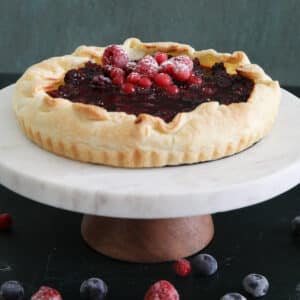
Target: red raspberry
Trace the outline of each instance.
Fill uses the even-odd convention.
[[[128,74],[134,71],[134,70],[136,66],[136,62],[132,61],[129,61],[124,68],[124,69],[126,72]]]
[[[173,74],[175,67],[172,61],[170,60],[168,60],[163,63],[162,64],[160,67],[160,71],[171,75]]]
[[[138,85],[142,87],[147,88],[151,87],[152,83],[152,82],[149,78],[145,77],[143,77],[139,80]]]
[[[165,88],[166,92],[170,95],[175,95],[179,93],[179,88],[175,85],[170,85],[166,87]]]
[[[31,298],[31,300],[62,300],[62,297],[58,291],[52,288],[44,286],[42,286]]]
[[[181,259],[175,262],[173,268],[174,266],[175,273],[179,276],[184,277],[188,276],[191,272],[191,265],[189,261],[185,259]]]
[[[126,83],[122,85],[122,91],[126,94],[131,94],[135,92],[135,88],[133,84],[129,83]]]
[[[123,67],[127,64],[129,59],[127,54],[126,53],[123,48],[117,45],[112,45],[107,47],[106,47],[105,51],[104,51],[102,59],[103,65],[110,65],[122,68]]]
[[[177,56],[173,57],[161,65],[162,66],[161,70],[173,76],[176,80],[180,81],[184,81],[188,80],[191,75],[191,74],[193,67],[193,62],[190,57],[183,55],[179,55],[181,56]]]
[[[134,71],[150,78],[153,78],[158,72],[159,67],[156,61],[152,56],[148,55],[144,57],[139,61],[138,62],[134,70]]]
[[[189,78],[188,81],[189,84],[192,84],[201,85],[203,81],[202,78],[197,76],[192,72],[192,73]]]
[[[172,80],[170,76],[168,74],[164,73],[160,73],[156,75],[155,75],[154,79],[155,83],[159,86],[164,87],[168,86],[172,84]]]
[[[174,72],[173,76],[176,80],[181,81],[185,81],[189,79],[190,75],[191,74],[189,70],[185,70],[184,69]]]
[[[137,84],[141,78],[141,75],[139,73],[134,72],[130,73],[127,77],[127,82],[135,84]]]
[[[0,214],[0,230],[7,230],[11,228],[12,224],[12,216],[10,214],[4,213],[6,214]]]
[[[152,285],[147,292],[144,298],[144,300],[179,300],[179,295],[177,291],[173,285],[169,282],[165,280],[161,280]]]
[[[156,52],[154,56],[155,59],[159,65],[168,60],[168,55],[166,53],[162,52]]]
[[[125,72],[121,69],[116,67],[113,67],[110,72],[110,75],[112,79],[112,83],[116,85],[122,85],[124,81],[124,76]]]
[[[191,58],[189,56],[185,55],[178,55],[180,56],[176,56],[170,59],[172,60],[174,64],[178,64],[185,65],[191,72],[193,68],[193,62]]]

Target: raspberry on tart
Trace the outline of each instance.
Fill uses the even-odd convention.
[[[191,163],[216,159],[236,153],[252,145],[266,135],[271,128],[276,116],[280,99],[280,91],[278,82],[272,80],[259,66],[251,64],[245,53],[239,51],[232,54],[218,53],[213,50],[195,51],[191,46],[174,43],[143,43],[137,39],[130,38],[122,45],[113,45],[103,48],[81,46],[72,55],[49,59],[29,68],[17,83],[13,104],[15,113],[21,127],[29,138],[42,147],[54,153],[78,160],[123,167],[150,167]]]

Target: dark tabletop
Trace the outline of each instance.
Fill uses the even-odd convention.
[[[171,281],[178,289],[181,300],[217,300],[225,293],[231,291],[242,291],[241,282],[244,276],[251,272],[262,273],[269,279],[271,286],[269,294],[263,299],[270,300],[300,300],[300,291],[297,296],[296,286],[300,281],[300,240],[295,240],[290,234],[290,220],[295,216],[300,214],[300,190],[299,186],[280,196],[258,205],[229,212],[214,215],[216,234],[214,240],[205,251],[215,256],[219,263],[219,272],[210,278],[199,278],[192,276],[184,279],[176,277],[172,269],[172,263],[154,264],[134,264],[117,261],[98,254],[89,248],[82,240],[80,234],[81,214],[73,213],[39,204],[20,196],[0,185],[0,212],[7,212],[13,215],[14,221],[13,231],[6,233],[0,233],[0,283],[7,280],[16,279],[24,284],[28,296],[42,285],[49,285],[56,288],[62,293],[64,300],[74,300],[79,299],[79,286],[83,280],[93,276],[101,277],[106,281],[109,287],[109,299],[116,300],[142,300],[145,292],[151,284],[158,280],[163,279]],[[18,76],[14,75],[0,74],[0,88],[13,83]],[[300,88],[286,87],[293,93],[300,95]],[[0,130],[5,130],[3,123]]]

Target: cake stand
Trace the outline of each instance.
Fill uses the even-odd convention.
[[[211,162],[183,166],[143,169],[122,169],[77,162],[60,157],[41,149],[26,138],[18,127],[11,108],[11,100],[14,86],[10,86],[0,91],[0,182],[9,189],[36,201],[59,208],[83,213],[82,234],[85,241],[94,249],[113,258],[135,262],[158,262],[172,260],[191,255],[204,248],[212,239],[214,230],[211,214],[252,205],[267,200],[288,190],[300,182],[300,102],[298,98],[284,90],[279,115],[270,134],[254,146],[234,156]]]

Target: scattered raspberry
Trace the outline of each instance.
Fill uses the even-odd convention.
[[[131,94],[135,92],[135,88],[133,84],[129,83],[126,83],[122,85],[122,91],[126,94]]]
[[[170,85],[166,87],[165,88],[166,92],[170,95],[175,95],[179,93],[179,88],[175,85]]]
[[[2,231],[10,229],[12,225],[12,216],[10,214],[4,213],[6,214],[0,214],[0,230],[2,230]]]
[[[126,53],[123,48],[117,45],[111,45],[106,48],[103,54],[102,61],[103,61],[103,65],[110,65],[121,68],[127,65],[129,59],[127,54]]]
[[[150,78],[153,78],[158,72],[159,67],[156,61],[152,56],[148,55],[147,55],[139,61],[134,69],[134,71]]]
[[[141,78],[141,75],[139,73],[134,72],[130,73],[127,77],[127,82],[134,84],[137,84]]]
[[[122,85],[124,81],[125,72],[121,68],[115,67],[113,67],[110,72],[110,75],[112,79],[112,83],[116,85]]]
[[[31,298],[31,300],[62,300],[62,297],[58,291],[52,288],[44,286],[42,286]]]
[[[178,276],[185,277],[189,275],[191,271],[191,265],[189,261],[185,259],[181,259],[177,261],[176,261],[173,266],[175,271]]]
[[[179,300],[179,295],[177,291],[173,285],[169,282],[165,280],[161,280],[152,285],[147,292],[144,298],[144,300]]]
[[[164,73],[157,73],[159,74],[155,75],[154,79],[155,83],[159,86],[164,87],[168,86],[172,84],[172,80],[170,76],[168,74]]]
[[[189,78],[188,81],[189,84],[201,85],[203,81],[203,79],[201,77],[197,76],[193,73],[192,73]]]
[[[147,77],[143,77],[139,80],[138,85],[142,87],[147,88],[151,87],[152,83],[152,81]]]
[[[159,65],[168,60],[168,55],[166,53],[162,52],[156,52],[154,56],[155,59]]]

